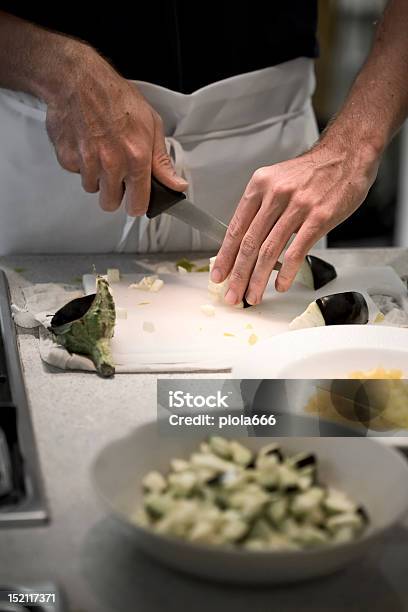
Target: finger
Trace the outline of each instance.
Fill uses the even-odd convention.
[[[126,177],[125,182],[126,187],[125,192],[125,198],[126,210],[130,216],[141,216],[145,214],[148,208],[151,186],[151,165],[147,165],[139,168],[130,175]]]
[[[253,192],[247,189],[242,197],[234,214],[230,222],[223,242],[216,258],[211,275],[211,280],[216,283],[219,283],[226,279],[232,268],[240,247],[242,241],[261,205],[262,196],[261,192]]]
[[[70,172],[75,173],[80,173],[80,157],[78,152],[75,146],[56,146],[55,151],[57,159],[62,168]]]
[[[188,187],[188,182],[177,174],[166,148],[163,129],[161,121],[156,121],[152,160],[152,172],[156,179],[168,187],[177,191],[185,191]]]
[[[288,290],[292,284],[305,258],[309,251],[320,238],[325,235],[326,231],[323,227],[311,222],[306,221],[301,227],[292,243],[287,250],[284,256],[281,269],[276,279],[275,284],[277,291],[284,292]]]
[[[82,152],[80,162],[80,170],[82,185],[84,190],[89,193],[96,193],[99,189],[99,182],[100,166],[96,155],[89,154],[85,152]]]
[[[238,254],[232,268],[229,284],[229,288],[225,296],[225,301],[232,305],[241,302],[244,295],[248,287],[249,280],[255,265],[261,246],[279,217],[287,204],[287,197],[276,194],[271,201],[270,197],[264,200],[258,212],[254,218],[241,243]]]
[[[99,200],[100,206],[104,211],[113,212],[120,207],[124,193],[124,185],[120,175],[114,175],[106,173],[103,173],[99,180],[99,185],[100,193]]]
[[[292,215],[284,213],[279,219],[262,245],[251,277],[246,295],[246,299],[250,305],[255,305],[260,303],[271,274],[278,258],[291,236],[297,228],[298,224],[296,220]]]

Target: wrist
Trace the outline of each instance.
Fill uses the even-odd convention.
[[[351,163],[355,169],[362,173],[369,175],[376,173],[381,157],[386,147],[386,139],[379,134],[350,129],[345,126],[340,126],[335,122],[329,126],[313,149],[330,154],[342,159],[346,162]]]
[[[31,92],[47,104],[51,104],[63,96],[65,97],[71,93],[83,76],[84,72],[88,70],[91,62],[97,54],[91,47],[84,43],[61,35],[50,33],[51,38],[49,44],[45,46],[48,57],[45,61],[39,63],[39,70],[33,74],[31,85]]]

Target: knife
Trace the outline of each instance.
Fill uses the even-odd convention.
[[[228,226],[217,218],[204,211],[188,200],[185,194],[171,189],[152,178],[150,200],[146,216],[150,219],[164,213],[178,219],[203,233],[221,245],[224,239]],[[278,271],[283,266],[278,260],[273,268]]]

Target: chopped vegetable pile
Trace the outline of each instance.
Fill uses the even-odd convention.
[[[163,280],[159,279],[157,275],[147,276],[142,278],[139,282],[130,284],[128,289],[135,289],[152,292],[157,292],[161,290],[164,284]]]
[[[294,550],[314,548],[325,545],[349,542],[361,535],[368,523],[367,513],[343,492],[319,484],[317,477],[317,461],[315,455],[306,452],[286,457],[276,443],[266,445],[255,454],[240,442],[215,436],[200,445],[200,449],[187,459],[172,459],[170,473],[165,476],[156,471],[148,473],[143,480],[143,508],[138,512],[136,520],[139,525],[151,528],[155,532],[209,545],[225,545],[254,551],[275,550]]]

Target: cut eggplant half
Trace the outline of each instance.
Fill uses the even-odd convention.
[[[112,376],[115,372],[110,346],[110,341],[113,336],[116,317],[115,304],[107,280],[101,277],[97,277],[97,289],[96,293],[73,300],[61,308],[52,318],[50,328],[56,341],[63,346],[71,353],[77,353],[90,357],[94,364],[98,373],[104,377]]]
[[[360,324],[367,324],[369,319],[369,312],[367,303],[363,295],[358,292],[345,292],[343,293],[333,294],[319,298],[310,304],[304,312],[293,320],[289,325],[290,330],[329,325]]]
[[[307,255],[297,275],[295,280],[301,283],[311,289],[315,290],[319,289],[337,277],[337,273],[333,265],[313,255]]]

